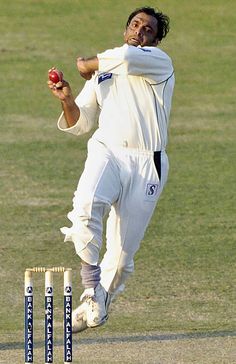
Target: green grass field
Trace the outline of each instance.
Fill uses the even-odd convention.
[[[65,78],[69,80],[76,95],[83,85],[76,68],[76,56],[91,56],[103,50],[122,44],[123,31],[127,16],[135,8],[142,5],[157,6],[171,17],[171,32],[161,46],[173,58],[176,74],[176,84],[169,135],[168,152],[171,166],[169,180],[136,259],[136,271],[129,281],[125,292],[114,305],[108,323],[103,327],[83,333],[74,339],[75,347],[74,363],[168,363],[183,364],[236,363],[236,298],[235,159],[235,140],[236,136],[235,105],[236,3],[228,0],[195,1],[177,0],[154,1],[70,0],[14,0],[6,2],[0,0],[1,60],[1,137],[0,150],[1,258],[0,275],[1,293],[0,316],[0,364],[23,363],[24,338],[23,333],[23,277],[26,266],[62,265],[73,267],[74,291],[74,303],[77,303],[82,290],[79,273],[79,262],[72,244],[64,244],[59,228],[67,223],[66,214],[70,210],[72,196],[85,161],[88,135],[78,138],[60,133],[55,126],[61,107],[47,89],[47,71],[53,64],[63,70]],[[35,363],[43,363],[43,295],[44,277],[39,275],[35,277],[36,303],[35,324],[36,356]],[[60,321],[62,317],[62,278],[55,277],[56,300],[55,347],[55,363],[62,363],[62,333]]]

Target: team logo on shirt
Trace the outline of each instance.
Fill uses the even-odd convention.
[[[103,74],[99,75],[98,80],[98,84],[99,84],[104,81],[108,79],[112,78],[112,73],[101,73]]]
[[[137,48],[143,51],[144,52],[151,52],[151,50],[149,49],[143,48],[139,47],[141,48]]]
[[[148,183],[146,189],[146,196],[148,196],[152,197],[156,196],[159,186],[158,184],[154,184]]]

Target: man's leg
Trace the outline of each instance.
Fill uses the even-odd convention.
[[[84,171],[80,179],[73,201],[73,209],[68,215],[73,227],[61,229],[66,235],[65,240],[74,242],[75,248],[82,261],[82,267],[81,272],[82,282],[85,289],[81,297],[82,304],[73,312],[73,326],[74,332],[81,331],[88,326],[93,327],[100,325],[106,321],[107,317],[107,306],[109,297],[107,293],[100,283],[100,278],[99,255],[102,244],[102,236],[103,218],[110,209],[111,204],[118,198],[120,191],[119,171],[110,154],[104,146],[96,142],[91,142],[89,148],[89,152]]]
[[[157,202],[160,196],[167,179],[168,171],[168,159],[165,153],[162,155],[161,164],[158,168],[161,172],[161,181],[157,172],[157,167],[154,162],[152,155],[139,154],[135,155],[126,156],[127,173],[123,172],[123,181],[125,181],[122,187],[122,193],[116,203],[112,206],[107,223],[107,249],[101,264],[101,283],[106,290],[110,293],[112,300],[115,295],[123,290],[125,282],[134,269],[134,256],[139,248],[145,232],[151,218]]]

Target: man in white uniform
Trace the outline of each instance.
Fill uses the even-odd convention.
[[[169,18],[161,12],[156,12],[153,8],[146,7],[137,9],[129,16],[124,34],[125,45],[109,50],[88,59],[78,58],[77,66],[81,76],[87,80],[80,94],[74,99],[68,82],[64,81],[59,86],[48,81],[49,87],[54,95],[61,101],[63,111],[58,121],[58,129],[77,135],[81,135],[89,131],[98,123],[98,128],[88,142],[88,154],[84,169],[74,195],[72,211],[67,215],[72,225],[61,229],[65,236],[65,241],[72,241],[81,260],[81,271],[82,283],[85,289],[81,297],[82,304],[73,311],[73,331],[77,332],[103,324],[108,318],[108,306],[116,294],[124,289],[124,283],[134,269],[134,258],[167,179],[168,171],[168,159],[165,151],[167,143],[167,135],[174,82],[174,72],[171,60],[168,55],[156,47],[169,31]],[[100,253],[102,243],[103,219],[107,214],[106,237],[106,251],[101,260]]]

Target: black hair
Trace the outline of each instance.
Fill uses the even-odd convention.
[[[127,21],[126,26],[127,27],[128,27],[132,19],[138,14],[142,12],[148,15],[150,15],[156,18],[157,22],[157,32],[156,39],[160,40],[161,41],[166,36],[169,31],[169,24],[170,20],[168,16],[159,11],[157,11],[153,8],[149,7],[141,7],[139,8],[138,8],[131,13]]]

